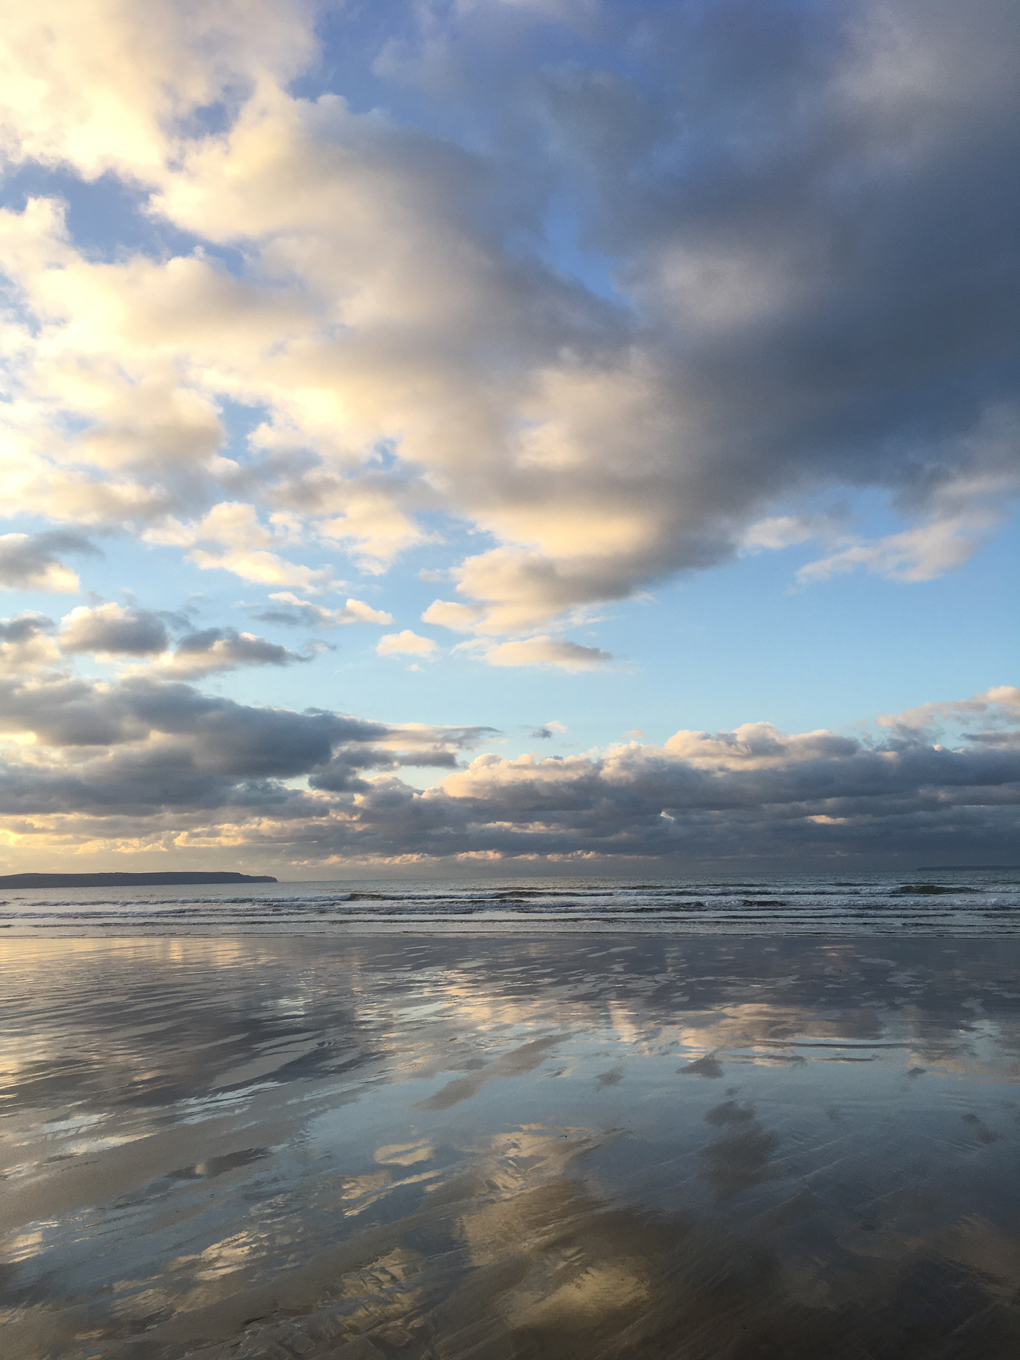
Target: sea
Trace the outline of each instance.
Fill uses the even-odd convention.
[[[1020,867],[997,869],[920,869],[908,872],[835,875],[810,874],[682,877],[654,880],[625,877],[594,877],[361,880],[127,888],[15,889],[0,891],[0,929],[11,936],[342,935],[349,933],[614,933],[698,935],[951,936],[1013,936],[1020,933]]]

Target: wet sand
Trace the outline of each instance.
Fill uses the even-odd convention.
[[[621,1360],[625,1357],[997,1360],[1020,1355],[1020,940],[478,936],[11,940],[3,944],[0,1310],[4,1358],[202,1359]]]

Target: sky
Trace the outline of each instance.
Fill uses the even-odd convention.
[[[1007,0],[359,0],[41,0],[8,16],[0,42],[0,240],[3,407],[0,519],[0,871],[230,869],[309,881],[349,876],[878,870],[1017,862],[1020,750],[1016,612],[1020,481],[1020,11]]]

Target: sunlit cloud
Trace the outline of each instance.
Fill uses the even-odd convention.
[[[92,607],[80,607],[73,610],[63,619],[58,641],[64,653],[85,653],[129,656],[146,656],[164,651],[168,644],[168,633],[164,621],[150,611],[124,608],[114,602]]]
[[[32,535],[13,533],[0,536],[0,587],[9,589],[36,590],[59,594],[77,594],[80,588],[79,577],[57,556],[58,552],[98,555],[99,550],[82,534],[65,530],[53,530]]]
[[[378,610],[355,598],[348,597],[343,607],[334,609],[302,599],[289,592],[272,592],[269,597],[281,607],[263,611],[255,616],[265,621],[290,626],[302,624],[319,628],[329,628],[362,623],[381,625],[387,625],[393,622],[392,614]]]
[[[19,304],[5,324],[14,385],[9,505],[53,520],[130,528],[154,542],[177,542],[196,566],[303,592],[330,585],[331,564],[294,561],[262,516],[295,516],[309,542],[379,574],[400,554],[438,542],[424,515],[447,514],[496,540],[454,567],[458,600],[433,604],[427,621],[514,642],[597,603],[632,597],[653,580],[757,550],[805,543],[824,524],[795,502],[826,488],[870,486],[887,497],[906,523],[878,540],[850,535],[800,571],[806,583],[860,568],[909,583],[956,570],[995,527],[1002,503],[1017,493],[1015,383],[1008,363],[1010,288],[963,284],[974,260],[998,279],[1012,256],[1013,229],[999,194],[1015,131],[1008,23],[992,0],[970,7],[855,4],[835,29],[827,10],[804,11],[765,56],[725,5],[692,32],[687,11],[651,4],[629,15],[585,5],[583,33],[638,44],[643,65],[632,76],[555,63],[533,71],[508,51],[501,82],[474,95],[483,111],[501,110],[506,146],[462,143],[379,111],[357,112],[338,94],[294,95],[290,81],[317,68],[314,5],[219,2],[201,9],[161,0],[138,13],[98,0],[71,14],[54,0],[8,26],[1,107],[5,153],[12,164],[57,167],[86,181],[113,175],[141,196],[141,212],[198,242],[153,255],[133,245],[102,259],[76,241],[60,201],[42,194],[0,214],[5,263]],[[584,235],[618,262],[612,301],[507,239],[540,239],[549,179],[585,184]],[[441,13],[400,18],[400,43],[359,57],[402,81],[442,50],[445,76],[430,97],[440,103],[500,30],[479,20],[445,35]],[[224,401],[255,411],[245,454],[228,445]],[[517,17],[538,35],[574,8],[530,4]],[[39,578],[47,589],[73,590],[73,573],[52,561]],[[911,244],[942,219],[953,225],[929,251]],[[741,101],[723,98],[733,66],[746,70]],[[968,181],[968,213],[959,212],[961,166],[982,166]]]
[[[482,653],[484,659],[489,665],[506,667],[527,666],[550,666],[569,671],[586,671],[603,666],[613,659],[611,654],[603,650],[548,636],[539,636],[528,639],[509,641]]]
[[[438,645],[434,640],[415,634],[412,630],[404,629],[400,633],[383,635],[376,647],[377,653],[382,656],[404,655],[421,656],[428,656],[437,650]]]

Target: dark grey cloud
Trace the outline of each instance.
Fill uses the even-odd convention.
[[[223,627],[187,631],[178,639],[172,652],[167,620],[180,626],[180,618],[137,608],[125,608],[113,602],[102,605],[75,609],[64,620],[58,641],[63,652],[143,657],[166,653],[161,668],[183,678],[233,670],[242,666],[270,665],[281,667],[313,660],[317,650],[326,644],[316,644],[298,653],[254,634]]]
[[[318,625],[319,621],[312,609],[306,607],[298,609],[270,608],[256,612],[253,616],[258,621],[276,626],[289,627],[296,627],[300,626],[313,627]]]
[[[229,628],[212,627],[190,633],[179,639],[172,660],[172,669],[179,674],[203,674],[215,671],[230,671],[240,666],[269,665],[281,667],[313,660],[316,653],[315,649],[296,652],[259,636]]]
[[[124,608],[116,604],[107,604],[94,607],[82,607],[73,611],[65,620],[59,638],[60,649],[66,653],[95,653],[130,656],[143,656],[163,652],[169,646],[169,637],[163,617],[151,611],[134,608]]]
[[[73,573],[64,564],[58,554],[100,556],[101,552],[84,534],[69,530],[48,530],[31,535],[12,533],[0,536],[0,587],[61,593],[74,593],[77,589],[77,583]]]
[[[987,730],[953,748],[923,735],[872,742],[818,732],[788,738],[761,724],[724,734],[680,733],[662,748],[632,742],[600,756],[505,759],[489,754],[459,765],[458,754],[484,741],[492,729],[407,727],[367,722],[330,712],[258,708],[203,694],[191,686],[136,676],[110,687],[64,677],[5,683],[0,698],[7,731],[36,730],[31,764],[10,763],[0,784],[4,812],[26,818],[57,812],[104,824],[106,834],[138,835],[143,821],[211,834],[220,826],[242,827],[262,854],[299,858],[492,855],[610,862],[714,863],[853,864],[952,860],[1007,862],[1014,853],[1020,813],[1020,735],[1014,730]],[[441,784],[420,792],[396,776],[405,764],[449,769]],[[309,792],[284,782],[306,775]],[[47,764],[46,745],[59,748]]]
[[[477,744],[494,729],[469,727],[395,726],[313,709],[304,712],[244,705],[153,674],[134,674],[113,685],[53,672],[0,679],[0,730],[9,733],[35,732],[38,750],[52,747],[53,763],[37,762],[34,769],[11,761],[0,780],[0,806],[21,816],[74,810],[85,816],[151,816],[165,810],[187,821],[187,814],[273,806],[277,814],[291,818],[316,817],[324,806],[280,782],[309,774],[312,787],[330,791],[363,787],[359,772],[414,766],[457,768],[457,754]]]
[[[711,409],[701,456],[676,458],[671,494],[694,493],[700,523],[712,505],[743,511],[804,479],[884,483],[916,506],[984,458],[1016,467],[1015,436],[1007,449],[960,446],[959,435],[976,430],[991,406],[1014,401],[1019,352],[1014,318],[1020,285],[1018,162],[1020,25],[1015,7],[990,0],[962,10],[951,4],[772,6],[727,0],[707,8],[642,5],[628,27],[647,65],[641,82],[569,69],[548,75],[549,113],[570,167],[591,185],[589,240],[626,262],[622,276],[678,340],[673,362],[683,399]],[[699,565],[707,545],[689,531],[671,551],[678,565]]]
[[[330,628],[361,623],[388,624],[393,622],[392,614],[376,609],[362,601],[348,596],[345,604],[338,608],[329,608],[311,601],[301,599],[290,592],[275,592],[270,597],[276,602],[274,606],[253,614],[257,620],[288,627],[303,626],[317,628]]]
[[[9,676],[28,676],[34,674],[46,674],[58,659],[57,650],[51,636],[55,626],[53,620],[34,612],[7,619],[0,619],[0,673]]]
[[[1002,0],[981,0],[964,10],[947,0],[811,5],[724,0],[710,6],[658,3],[596,6],[562,57],[529,67],[497,21],[481,15],[446,36],[432,24],[406,43],[403,78],[426,79],[433,100],[455,90],[513,130],[513,152],[532,156],[578,214],[582,247],[599,253],[620,287],[620,311],[550,308],[532,351],[569,343],[579,388],[591,396],[593,415],[575,407],[560,422],[569,456],[514,459],[466,477],[462,494],[486,510],[501,498],[499,521],[521,525],[517,541],[543,542],[541,528],[527,533],[529,506],[591,515],[591,550],[480,556],[461,568],[461,596],[487,601],[509,630],[522,600],[548,612],[627,595],[651,578],[719,564],[740,549],[748,525],[834,487],[881,487],[906,520],[927,525],[925,539],[857,544],[854,557],[823,547],[819,574],[861,566],[895,576],[932,577],[958,564],[990,528],[1002,497],[1020,492],[1020,344],[1015,323],[1020,297],[1020,10]],[[598,526],[617,516],[645,528],[626,549],[600,545]],[[500,75],[485,58],[498,49],[506,62]],[[446,79],[434,80],[437,44]]]
[[[483,741],[497,734],[497,729],[479,726],[472,727],[433,729],[403,729],[395,727],[389,731],[390,748],[373,747],[362,744],[347,744],[339,747],[327,767],[310,775],[308,783],[315,790],[332,792],[367,791],[372,787],[361,775],[366,771],[397,770],[402,767],[453,769],[459,768],[458,753],[475,748]]]
[[[50,632],[54,627],[54,621],[43,615],[31,613],[7,619],[0,619],[0,643],[17,644],[24,643],[44,633]]]
[[[80,746],[113,747],[148,741],[153,735],[194,739],[197,760],[211,768],[221,765],[241,777],[269,773],[282,777],[304,772],[329,759],[333,742],[383,740],[390,730],[385,724],[364,722],[314,710],[299,714],[288,710],[253,708],[228,699],[204,695],[188,684],[139,675],[110,686],[71,676],[51,675],[30,683],[17,678],[4,681],[0,690],[0,719],[7,731],[35,730],[42,744],[59,748]]]
[[[705,769],[643,747],[624,759],[535,762],[533,769],[485,757],[440,790],[422,795],[391,782],[362,799],[351,815],[350,853],[422,853],[443,855],[493,851],[507,855],[593,855],[612,860],[680,857],[697,862],[814,861],[837,855],[858,863],[901,855],[944,858],[952,845],[981,847],[981,853],[1009,856],[1018,828],[1020,746],[1003,741],[997,750],[946,750],[918,743],[857,748],[840,756],[820,756],[766,769]]]

